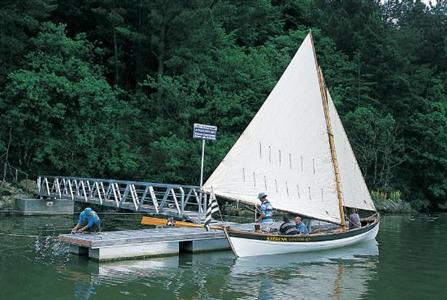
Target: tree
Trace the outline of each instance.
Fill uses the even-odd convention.
[[[29,37],[38,31],[39,21],[49,16],[49,13],[55,9],[55,0],[38,0],[16,1],[11,0],[9,1],[3,1],[0,7],[0,87],[3,87],[7,74],[21,64],[21,59],[28,49],[29,45]]]
[[[402,155],[403,145],[402,141],[397,139],[396,124],[394,119],[390,114],[382,115],[372,108],[360,107],[353,112],[349,112],[346,116],[346,127],[358,161],[362,170],[362,172],[370,188],[388,191],[392,188],[394,170],[398,165],[402,163]]]
[[[3,96],[5,100],[2,109],[3,133],[12,128],[13,134],[14,161],[24,168],[39,172],[42,168],[50,172],[85,175],[94,174],[104,176],[128,174],[137,167],[135,157],[139,150],[131,147],[127,130],[126,119],[136,112],[120,99],[122,93],[118,90],[112,89],[103,77],[101,68],[93,63],[96,48],[85,40],[85,35],[77,35],[74,39],[67,37],[64,26],[44,22],[38,35],[32,41],[34,49],[26,55],[24,67],[10,73]]]

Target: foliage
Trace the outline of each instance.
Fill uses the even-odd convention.
[[[388,193],[376,191],[371,191],[371,195],[374,202],[377,210],[387,213],[410,213],[414,211],[410,203],[406,202],[401,199],[401,195],[400,191],[392,191]]]
[[[55,0],[27,0],[25,1],[2,1],[0,8],[0,83],[2,87],[8,73],[21,65],[21,61],[24,54],[30,46],[29,38],[38,32],[39,22],[49,17],[49,15],[56,7]]]
[[[402,142],[397,140],[396,126],[394,118],[389,113],[385,116],[380,115],[374,108],[360,107],[353,111],[348,113],[345,117],[349,135],[351,136],[351,142],[357,153],[356,157],[362,169],[362,172],[367,182],[371,186],[380,187],[385,190],[389,190],[393,177],[393,168],[397,167],[402,162],[401,158],[402,150]]]
[[[422,1],[328,0],[241,1],[229,0],[154,1],[142,0],[25,0],[7,0],[0,8],[0,158],[33,175],[48,173],[85,176],[145,179],[156,181],[198,184],[200,168],[200,142],[190,138],[193,122],[216,124],[219,128],[219,140],[207,144],[205,179],[218,164],[264,101],[310,28],[316,43],[316,51],[328,85],[370,189],[387,192],[402,190],[402,198],[418,209],[445,209],[447,193],[447,25],[447,8],[444,0],[427,7]],[[8,142],[12,147],[6,156]]]
[[[4,98],[2,118],[4,127],[11,129],[14,141],[12,151],[17,164],[26,169],[38,169],[45,164],[47,172],[55,171],[65,173],[74,172],[87,175],[92,174],[102,175],[136,167],[130,145],[126,141],[126,136],[121,136],[118,128],[125,125],[126,119],[133,111],[125,102],[119,99],[120,91],[112,89],[102,76],[100,67],[93,64],[92,59],[95,49],[81,33],[73,39],[65,36],[65,26],[51,23],[43,23],[40,32],[32,41],[34,49],[25,56],[24,66],[9,74],[3,94]]]

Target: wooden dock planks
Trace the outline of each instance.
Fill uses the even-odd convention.
[[[177,242],[222,238],[226,238],[222,230],[211,230],[207,232],[202,228],[155,228],[153,229],[130,230],[124,231],[117,231],[87,234],[63,234],[59,236],[59,240],[69,244],[93,249],[97,248],[113,246],[119,246],[127,244],[135,244],[161,242],[166,242],[179,241]]]

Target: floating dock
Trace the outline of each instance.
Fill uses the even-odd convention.
[[[60,241],[70,244],[70,252],[79,255],[88,255],[89,258],[100,261],[126,259],[141,257],[176,255],[183,252],[193,253],[198,252],[226,250],[231,250],[223,230],[214,230],[206,231],[202,228],[153,228],[151,229],[104,232],[91,234],[64,234],[59,236]]]

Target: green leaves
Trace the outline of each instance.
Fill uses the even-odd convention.
[[[347,113],[345,125],[352,145],[356,154],[356,157],[362,169],[362,172],[368,184],[383,191],[389,191],[392,186],[394,173],[394,169],[402,163],[403,141],[398,139],[395,120],[390,114],[382,115],[372,108],[360,107],[353,112]]]
[[[6,126],[12,128],[15,136],[20,138],[14,144],[16,160],[23,162],[23,167],[32,169],[42,165],[49,165],[52,172],[103,175],[122,171],[123,164],[131,170],[136,168],[135,156],[126,144],[127,137],[120,126],[127,127],[126,120],[135,110],[128,107],[127,103],[119,99],[120,92],[111,88],[103,77],[99,67],[94,65],[91,60],[91,53],[94,47],[80,34],[74,39],[65,36],[65,26],[48,23],[44,23],[39,34],[33,40],[34,50],[26,55],[24,68],[16,70],[9,75],[4,94],[6,110],[2,114],[2,119],[6,120]]]
[[[445,5],[438,3],[429,9],[421,1],[328,1],[322,0],[250,1],[137,1],[131,0],[78,1],[29,0],[8,2],[0,8],[0,162],[11,128],[13,135],[9,159],[12,164],[32,173],[50,173],[112,177],[140,178],[169,182],[198,183],[200,143],[191,138],[192,123],[196,122],[213,124],[219,127],[219,140],[207,143],[206,176],[215,168],[262,104],[311,27],[319,63],[370,188],[380,190],[402,190],[402,199],[411,199],[416,207],[442,208],[446,194],[447,70],[447,34]]]

